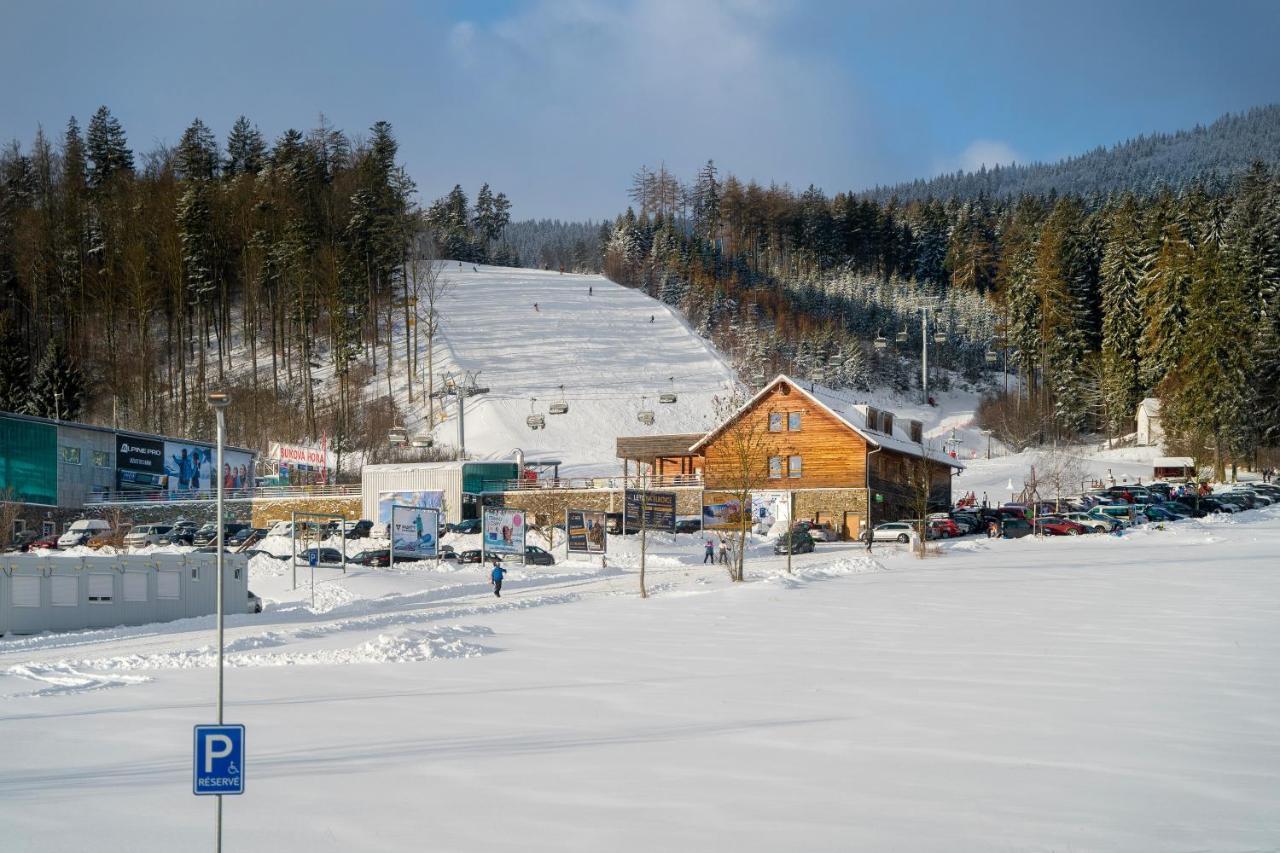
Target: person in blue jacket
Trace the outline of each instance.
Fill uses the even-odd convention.
[[[179,489],[184,491],[190,488],[192,469],[191,459],[188,454],[188,449],[182,448],[180,456],[174,455],[172,458],[176,466],[176,472],[178,479]]]
[[[507,570],[499,564],[495,562],[494,566],[491,573],[491,582],[494,588],[494,595],[501,598],[500,594],[503,580]]]

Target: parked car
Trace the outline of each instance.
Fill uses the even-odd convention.
[[[448,545],[441,545],[439,548],[439,555],[441,560],[458,560],[458,554],[452,546]]]
[[[1022,538],[1032,534],[1032,529],[1031,524],[1024,519],[1018,518],[1006,518],[1001,527],[1001,538],[1010,539]]]
[[[225,544],[229,546],[243,546],[252,539],[259,537],[263,531],[247,526],[230,534],[225,537]]]
[[[1146,516],[1138,512],[1134,506],[1122,504],[1120,505],[1100,505],[1091,510],[1090,513],[1111,518],[1124,524],[1141,524],[1147,521]]]
[[[1089,532],[1109,533],[1120,524],[1115,520],[1105,516],[1097,516],[1084,512],[1074,512],[1064,514],[1064,518],[1081,525]]]
[[[90,538],[102,532],[111,530],[111,526],[107,521],[100,519],[81,519],[72,523],[68,529],[57,539],[57,547],[62,549],[74,547],[86,544]]]
[[[159,536],[156,545],[191,545],[195,534],[199,529],[200,525],[188,520],[181,520],[174,523],[170,531]]]
[[[821,525],[816,522],[808,520],[800,520],[795,522],[793,528],[797,530],[805,530],[817,542],[832,542],[840,540],[838,534],[828,525]]]
[[[944,514],[938,514],[929,516],[930,525],[935,528],[937,534],[944,538],[951,538],[961,536],[963,532],[958,523],[948,515]]]
[[[258,614],[263,612],[263,603],[261,598],[249,589],[247,599],[247,612],[250,614]]]
[[[1084,525],[1062,516],[1046,516],[1035,519],[1034,530],[1042,535],[1080,535],[1088,531]]]
[[[458,554],[458,562],[463,564],[476,563],[481,563],[482,559],[482,551],[479,549],[469,549],[463,551]],[[497,559],[496,554],[490,559]]]
[[[675,532],[688,534],[693,533],[699,533],[702,528],[702,524],[701,519],[678,519],[675,525]]]
[[[39,532],[35,530],[23,530],[14,535],[7,550],[8,553],[23,552],[27,552],[36,541],[41,538]]]
[[[368,538],[372,535],[373,522],[365,519],[354,521],[348,521],[344,523],[345,533],[345,538],[350,539],[359,539]]]
[[[481,532],[482,524],[481,519],[467,519],[456,523],[450,523],[446,524],[446,532],[465,534],[477,534]]]
[[[950,514],[951,520],[956,524],[960,531],[961,535],[966,535],[974,532],[978,530],[980,525],[977,515],[966,511],[955,511]]]
[[[192,544],[196,546],[203,546],[217,543],[217,524],[210,523],[203,526],[193,537]],[[249,525],[241,523],[226,523],[224,527],[224,545],[228,545],[234,536],[241,531],[247,529]]]
[[[340,565],[343,561],[342,553],[338,549],[329,547],[322,547],[318,548],[312,547],[298,553],[298,559],[302,562],[309,564],[311,563],[314,555],[318,565]]]
[[[58,542],[60,538],[58,534],[49,534],[40,537],[31,543],[27,552],[33,552],[55,550],[59,549]]]
[[[810,553],[814,551],[816,546],[815,540],[809,531],[797,525],[789,532],[790,542],[790,553],[795,554]],[[788,534],[778,537],[773,549],[775,554],[784,555],[788,553]]]
[[[931,540],[945,538],[945,529],[941,523],[926,520],[924,527],[926,540]],[[901,519],[902,522],[910,525],[911,529],[918,532],[921,528],[921,521],[918,519]]]
[[[130,547],[141,547],[160,544],[161,538],[173,531],[173,526],[166,524],[139,524],[130,529],[123,539],[123,545]]]
[[[348,562],[360,565],[374,567],[387,567],[390,563],[390,552],[388,548],[382,548],[378,549],[371,549],[362,551],[353,556],[348,558]]]
[[[1149,521],[1160,522],[1167,522],[1178,521],[1181,517],[1175,513],[1166,509],[1161,505],[1146,505],[1138,508],[1141,513],[1146,516]]]
[[[545,550],[537,546],[527,545],[525,549],[525,560],[526,564],[539,565],[555,565],[555,560],[552,554]]]
[[[908,543],[913,536],[914,528],[906,522],[899,521],[879,524],[864,535],[864,539],[869,536],[875,541],[895,541],[901,543]]]
[[[84,543],[86,547],[96,550],[109,546],[115,548],[123,547],[125,538],[130,530],[130,526],[126,525],[118,529],[110,529],[96,533]]]

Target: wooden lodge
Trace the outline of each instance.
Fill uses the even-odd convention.
[[[663,482],[702,482],[708,506],[743,482],[745,470],[761,491],[792,492],[796,517],[829,525],[844,538],[858,538],[866,526],[909,517],[916,512],[912,475],[928,471],[931,509],[951,506],[951,473],[964,465],[924,439],[922,424],[870,406],[850,405],[809,391],[781,374],[725,421],[706,435],[660,435],[618,438],[617,449],[626,473],[642,471]]]

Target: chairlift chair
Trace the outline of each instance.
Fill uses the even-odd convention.
[[[984,359],[987,364],[995,364],[997,360],[997,355],[994,350],[988,349],[985,353]]]
[[[935,342],[940,344],[946,342],[948,338],[945,332],[941,331],[936,331],[933,337]]]
[[[673,391],[663,393],[659,396],[658,401],[661,404],[673,404],[677,402],[677,394]],[[669,377],[670,382],[674,383],[674,377]]]
[[[569,406],[567,401],[560,399],[550,403],[548,411],[552,415],[562,415],[569,413]],[[563,387],[562,385],[558,388],[563,396]]]
[[[887,339],[878,331],[873,343],[874,347],[877,351],[884,351],[888,345]]]
[[[643,408],[637,413],[637,419],[642,423],[646,425],[652,425],[655,420],[654,411]],[[642,407],[646,401],[642,399]]]
[[[535,407],[536,403],[536,398],[531,398],[531,414],[526,417],[526,424],[532,430],[545,429],[545,418],[540,414],[536,413]]]
[[[897,343],[902,344],[907,343],[908,339],[908,334],[905,327],[897,333],[896,338]]]

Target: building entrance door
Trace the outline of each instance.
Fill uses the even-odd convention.
[[[861,518],[859,514],[852,512],[844,512],[843,524],[841,533],[842,539],[849,541],[854,541],[858,540],[861,534]]]

